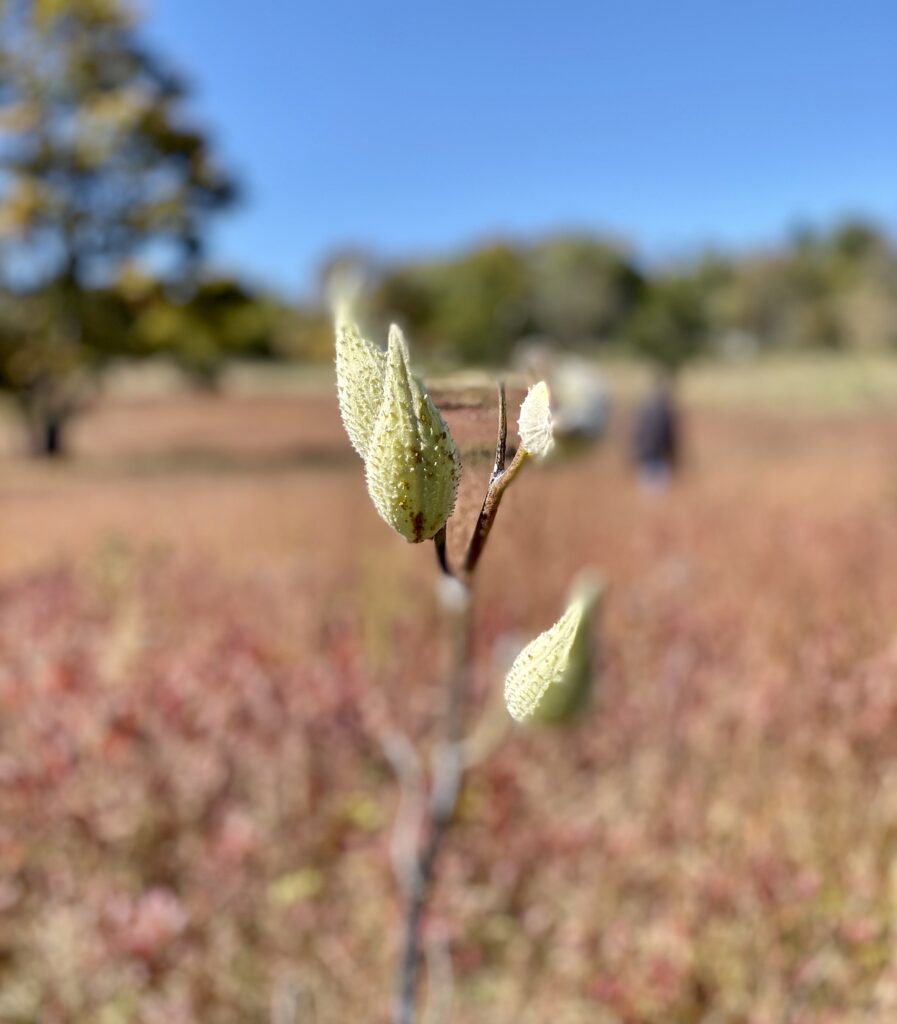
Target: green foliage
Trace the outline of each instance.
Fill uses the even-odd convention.
[[[383,321],[398,319],[418,336],[426,349],[466,364],[502,365],[508,361],[521,338],[535,333],[547,334],[571,346],[610,335],[633,307],[642,288],[641,276],[625,252],[611,243],[582,236],[560,236],[527,247],[497,241],[444,261],[387,268],[380,274],[373,294],[373,314]]]
[[[612,243],[584,236],[557,237],[533,246],[529,255],[535,291],[533,297],[533,324],[537,330],[567,345],[579,345],[592,339],[607,339],[613,337],[638,304],[644,289],[643,279],[628,253]]]
[[[129,296],[115,292],[124,265],[145,255],[183,281],[194,281],[207,219],[235,199],[234,184],[213,158],[208,139],[193,127],[183,110],[186,91],[183,82],[143,45],[133,13],[121,0],[10,0],[0,6],[0,94],[3,142],[0,158],[0,279],[6,308],[19,307],[1,334],[0,383],[56,437],[78,404],[72,398],[78,378],[98,368],[106,359],[140,348],[123,318]],[[167,340],[186,339],[184,358],[192,365],[208,365],[212,325],[197,330],[167,330]],[[197,314],[210,297],[199,288],[192,311]]]
[[[131,287],[134,309],[134,316],[128,351],[135,356],[165,356],[177,364],[195,381],[204,386],[215,386],[225,359],[232,357],[270,359],[277,355],[277,341],[285,316],[284,311],[271,299],[255,294],[238,281],[225,277],[216,277],[200,281],[185,297],[153,280]]]
[[[283,324],[276,340],[276,352],[278,356],[300,362],[326,362],[333,358],[333,322],[330,314],[322,309],[300,306],[295,309],[283,312]]]
[[[891,240],[874,226],[861,221],[847,221],[827,233],[799,232],[781,249],[737,255],[712,253],[659,271],[647,272],[624,247],[606,239],[579,234],[556,236],[530,244],[491,243],[442,261],[379,267],[367,256],[352,259],[356,277],[371,286],[371,316],[383,323],[395,319],[407,326],[431,354],[461,363],[503,364],[511,357],[518,343],[530,336],[547,337],[569,348],[587,350],[609,344],[674,371],[701,353],[746,346],[751,349],[885,349],[897,345],[897,253]]]
[[[56,455],[62,450],[64,427],[90,397],[94,373],[118,346],[120,339],[127,336],[130,323],[127,304],[115,288],[97,288],[84,291],[70,291],[56,284],[34,294],[0,293],[0,385],[12,395],[24,418],[33,454]],[[85,338],[92,339],[89,346],[82,343]]]
[[[802,230],[785,250],[746,258],[738,264],[728,289],[729,317],[723,326],[747,331],[761,346],[771,348],[885,349],[897,340],[897,254],[889,240],[872,226],[859,222],[847,222],[825,236]]]
[[[693,280],[676,278],[655,280],[633,317],[628,332],[628,340],[633,350],[656,365],[670,372],[677,371],[705,350],[709,340],[709,323],[702,291]]]
[[[233,201],[234,185],[213,159],[208,140],[190,124],[182,109],[186,94],[183,82],[141,44],[131,12],[118,0],[54,0],[14,0],[0,9],[0,91],[3,101],[5,187],[0,202],[0,229],[4,247],[4,272],[37,288],[62,279],[82,288],[112,279],[123,260],[153,246],[165,245],[182,258],[198,255],[207,215]]]
[[[510,344],[528,327],[527,301],[531,286],[526,262],[518,251],[506,244],[492,244],[471,253],[465,258],[439,268],[433,268],[434,314],[432,328],[437,338],[451,338],[458,357],[465,362],[504,361],[509,353]]]
[[[531,269],[522,251],[506,243],[491,243],[450,261],[387,270],[374,293],[374,312],[381,319],[397,319],[420,336],[424,347],[466,363],[501,363],[505,361],[517,339],[529,329],[529,308],[532,291]]]

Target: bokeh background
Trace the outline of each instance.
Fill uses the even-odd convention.
[[[390,321],[401,323],[463,453],[464,479],[448,547],[464,545],[491,467],[497,378],[507,379],[514,409],[528,383],[546,375],[575,441],[559,459],[527,470],[508,495],[477,582],[472,724],[492,707],[510,656],[560,615],[571,580],[588,565],[608,584],[595,637],[601,668],[591,709],[566,730],[513,729],[469,778],[444,855],[426,930],[449,943],[456,1022],[591,1024],[884,1024],[897,1016],[897,69],[897,7],[883,2],[772,4],[530,2],[247,4],[229,0],[0,0],[0,1024],[229,1024],[388,1019],[401,912],[388,856],[399,793],[377,736],[391,721],[427,752],[442,706],[447,654],[432,551],[397,538],[376,515],[337,413],[329,296],[351,281],[364,330],[382,345]]]

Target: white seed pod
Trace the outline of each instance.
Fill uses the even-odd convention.
[[[376,508],[385,521],[410,542],[416,543],[432,538],[445,524],[454,509],[461,468],[459,454],[447,426],[437,408],[421,385],[410,372],[407,346],[399,328],[393,325],[390,330],[382,403],[367,451],[365,461],[368,489]]]
[[[598,593],[596,585],[588,584],[581,587],[560,620],[528,644],[516,658],[506,678],[504,690],[505,702],[511,716],[517,721],[545,724],[556,724],[568,721],[578,713],[586,701],[593,678],[590,636],[592,613]]]
[[[521,406],[518,423],[521,446],[532,455],[542,458],[549,454],[554,444],[549,390],[545,381],[541,381],[530,387]]]
[[[336,327],[336,363],[338,398],[342,419],[352,445],[361,456],[365,459],[383,398],[383,390],[386,367],[386,355],[381,349],[364,338],[355,324],[348,320],[340,319]]]

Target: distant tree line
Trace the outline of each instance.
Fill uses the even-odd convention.
[[[614,240],[586,234],[559,235],[528,243],[494,241],[445,258],[391,263],[350,252],[330,258],[321,269],[321,301],[295,305],[232,276],[210,274],[203,261],[209,223],[236,202],[239,188],[189,114],[186,82],[144,43],[138,19],[127,0],[0,0],[0,387],[20,410],[35,454],[62,453],[69,421],[92,397],[105,370],[117,360],[165,357],[201,387],[213,387],[229,359],[332,360],[331,320],[323,297],[334,275],[352,275],[363,284],[358,314],[374,328],[396,319],[414,336],[416,351],[444,365],[506,365],[526,339],[546,339],[571,350],[632,353],[673,371],[704,352],[786,348],[897,348],[897,253],[891,238],[871,224],[852,222],[822,233],[803,231],[777,250],[737,255],[714,254],[669,266],[651,266]]]
[[[897,249],[889,235],[869,222],[850,221],[824,232],[802,230],[777,249],[737,254],[712,253],[668,266],[646,264],[624,246],[604,238],[587,235],[562,235],[524,244],[493,242],[445,259],[382,266],[357,254],[331,260],[324,273],[348,269],[367,282],[366,314],[375,322],[398,319],[431,357],[457,363],[505,365],[522,339],[544,337],[566,348],[592,353],[611,351],[639,356],[674,371],[698,355],[792,349],[897,349]]]

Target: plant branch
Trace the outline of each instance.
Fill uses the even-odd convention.
[[[430,936],[426,946],[427,992],[424,1016],[424,1024],[448,1024],[451,1014],[454,986],[453,968],[450,951],[448,934],[441,928],[437,933]]]
[[[450,567],[448,562],[446,546],[447,542],[447,532],[446,527],[444,524],[434,537],[434,545],[441,570],[446,576],[453,577],[454,575]]]
[[[504,492],[528,459],[529,453],[523,448],[518,449],[510,465],[505,469],[507,438],[507,404],[505,386],[502,382],[499,386],[499,424],[494,465],[484,501],[468,546],[463,565],[465,576],[469,578],[475,570],[484,549],[495,520]]]
[[[465,575],[470,576],[474,571],[482,554],[496,518],[504,492],[529,458],[529,454],[524,448],[519,448],[507,469],[491,479],[484,502],[468,547],[464,562]]]
[[[443,840],[455,814],[467,766],[500,740],[501,729],[494,726],[471,745],[464,738],[465,707],[472,671],[472,618],[471,581],[495,520],[503,493],[528,459],[528,453],[520,448],[507,468],[507,401],[504,383],[499,384],[498,430],[493,467],[484,501],[465,556],[462,573],[455,575],[447,563],[445,527],[433,539],[440,567],[459,590],[460,600],[446,601],[445,607],[451,614],[454,628],[453,665],[445,715],[445,737],[434,757],[429,801],[426,810],[417,816],[417,828],[408,823],[410,796],[416,793],[421,800],[420,775],[407,751],[394,746],[386,752],[397,773],[403,790],[393,843],[393,864],[406,898],[403,945],[398,972],[398,986],[392,1024],[414,1024],[424,913],[435,878],[436,863]],[[447,948],[437,958],[442,966],[437,972],[432,954],[428,959],[430,984],[441,989],[439,1002],[447,1007],[451,994],[451,963]]]
[[[416,869],[415,860],[417,853],[418,832],[424,798],[424,785],[420,760],[409,738],[403,733],[393,730],[380,738],[381,749],[391,766],[399,784],[399,802],[390,843],[390,855],[394,876],[398,884],[407,892]]]
[[[499,424],[494,463],[491,476],[491,480],[495,479],[505,470],[507,434],[507,400],[505,383],[501,381],[498,386],[499,414]]]
[[[454,664],[446,711],[446,735],[434,758],[430,797],[427,811],[426,837],[409,869],[404,887],[406,892],[405,933],[398,978],[398,995],[393,1018],[395,1024],[412,1024],[415,1018],[415,1003],[421,947],[423,916],[434,878],[436,862],[443,839],[456,810],[464,773],[463,715],[471,668],[472,625],[470,600],[454,614]]]

